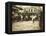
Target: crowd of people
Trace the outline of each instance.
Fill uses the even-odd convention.
[[[12,20],[15,21],[26,21],[33,20],[31,21],[38,20],[39,15],[37,14],[39,13],[32,13],[34,12],[29,13],[29,11],[24,9],[24,11],[22,11],[23,9],[19,7],[16,7],[16,9],[13,9],[12,14]]]

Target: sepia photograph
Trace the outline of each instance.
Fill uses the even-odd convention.
[[[33,6],[21,5],[12,5],[12,31],[20,31],[33,30],[42,30],[40,29],[44,27],[42,26],[44,25],[40,24],[40,18],[41,14],[43,11],[43,7],[41,6]]]
[[[45,32],[45,4],[39,3],[28,3],[16,2],[7,2],[6,5],[5,9],[6,7],[5,11],[6,9],[5,15],[5,19],[6,17],[5,21],[6,22],[5,25],[6,23],[5,28],[6,31],[5,32],[9,34],[24,33],[28,33],[41,32]]]

